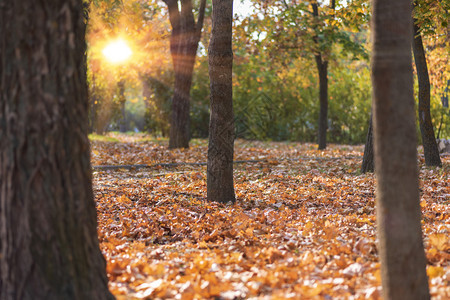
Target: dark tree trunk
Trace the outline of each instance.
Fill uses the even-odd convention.
[[[327,71],[328,63],[327,61],[323,61],[321,55],[316,55],[315,58],[318,71],[319,75],[319,90],[320,108],[318,128],[318,149],[320,150],[325,149],[327,144],[326,139],[327,131],[328,123],[327,125],[328,113],[328,75]]]
[[[373,142],[373,127],[372,123],[373,121],[372,114],[371,114],[369,123],[369,127],[365,145],[363,159],[361,169],[361,173],[374,172],[374,163]]]
[[[169,139],[169,148],[188,148],[190,137],[190,91],[192,83],[193,71],[198,45],[201,35],[206,4],[206,0],[202,0],[200,6],[197,23],[195,22],[193,13],[191,0],[187,0],[181,1],[181,10],[179,9],[178,0],[163,0],[168,5],[170,22],[172,27],[170,46],[175,76],[174,87],[174,94],[172,100],[172,106],[171,125]]]
[[[211,112],[209,132],[209,140],[207,170],[207,200],[224,203],[229,202],[235,202],[235,194],[233,182],[234,126],[234,121],[232,101],[232,65],[233,61],[232,44],[232,34],[233,0],[213,0],[212,27],[212,32],[208,54],[209,56],[209,70],[211,93]]]
[[[319,49],[315,55],[315,59],[319,77],[319,98],[320,108],[318,126],[318,149],[322,150],[326,148],[326,138],[328,126],[328,62],[321,53]],[[312,3],[313,15],[316,19],[319,17],[318,5],[317,1]],[[320,48],[320,43],[318,34],[313,38],[317,48]],[[331,1],[331,7],[334,12],[335,6],[335,1]]]
[[[21,1],[0,1],[0,199],[0,300],[33,299],[114,299],[108,290],[104,259],[99,249],[95,205],[93,197],[89,151],[88,130],[88,101],[86,75],[83,9],[81,0],[62,0],[44,1],[25,0]]]
[[[374,128],[375,166],[377,181],[377,224],[383,293],[383,299],[429,299],[428,281],[425,269],[426,265],[421,230],[421,214],[419,202],[418,176],[413,86],[411,47],[412,37],[411,10],[412,6],[410,0],[373,0],[373,36],[372,69]]]
[[[442,166],[441,160],[440,158],[433,127],[430,111],[430,84],[425,53],[420,32],[420,29],[413,18],[414,25],[413,23],[413,50],[419,85],[419,91],[418,96],[419,100],[418,111],[420,128],[423,146],[424,150],[425,162],[427,166]]]

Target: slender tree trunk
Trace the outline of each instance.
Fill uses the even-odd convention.
[[[142,87],[142,97],[143,97],[146,109],[145,118],[145,130],[150,133],[152,133],[153,128],[152,128],[151,124],[153,120],[151,119],[155,118],[152,115],[153,110],[151,109],[152,105],[151,101],[152,95],[152,89],[150,86],[147,74],[141,74],[140,79],[141,79]]]
[[[232,65],[233,61],[232,40],[233,0],[213,0],[212,28],[212,32],[208,54],[209,56],[209,70],[211,93],[211,113],[209,131],[208,162],[207,163],[207,200],[212,201],[224,203],[235,201],[235,194],[233,180],[234,127],[234,121],[232,101]]]
[[[93,133],[96,132],[97,114],[97,97],[96,88],[95,75],[93,75],[92,78],[92,84],[90,88],[88,88],[89,109],[89,133]]]
[[[168,7],[169,11],[169,16],[172,28],[170,43],[170,47],[175,75],[174,88],[174,94],[172,100],[172,106],[171,125],[169,137],[169,148],[188,148],[190,137],[190,91],[192,83],[193,72],[198,45],[201,35],[201,31],[203,26],[204,14],[206,4],[206,0],[201,1],[197,23],[195,23],[194,16],[192,10],[192,4],[191,0],[181,1],[181,5],[178,5],[178,0],[164,0]]]
[[[119,131],[123,133],[127,131],[126,113],[126,109],[125,105],[126,103],[125,90],[125,84],[123,80],[118,81],[118,98],[120,109],[120,113],[121,115],[119,121]]]
[[[328,124],[328,79],[328,62],[322,60],[321,55],[316,55],[316,62],[319,75],[319,91],[320,107],[318,133],[318,149],[321,150],[326,148],[327,141],[326,140]]]
[[[374,163],[373,142],[373,127],[372,123],[373,121],[372,114],[371,114],[369,123],[369,127],[365,145],[363,159],[361,169],[361,173],[374,172]]]
[[[420,128],[424,150],[425,162],[427,166],[443,166],[440,158],[433,127],[430,111],[430,84],[425,52],[422,41],[420,30],[417,24],[413,24],[413,50],[419,85],[419,91],[418,96],[419,100],[418,111]],[[415,23],[416,19],[413,19],[413,23]]]
[[[100,251],[96,227],[96,214],[92,188],[88,133],[88,101],[86,75],[83,8],[81,0],[23,1],[0,1],[0,209],[0,300],[45,299],[114,299],[108,290],[104,259]]]
[[[92,92],[91,97],[90,103],[89,124],[89,133],[98,133],[99,131],[98,127],[97,126],[98,109],[97,99],[95,92]]]
[[[92,133],[102,134],[103,128],[100,129],[99,122],[99,89],[97,85],[97,80],[96,75],[99,70],[99,64],[98,60],[92,60],[90,67],[92,76],[91,80],[91,84],[88,88],[89,106],[89,121],[90,123],[89,132]],[[89,6],[85,3],[85,10],[89,9]],[[86,17],[86,24],[90,20]]]
[[[410,0],[373,0],[373,36],[372,69],[374,125],[375,167],[377,178],[377,225],[381,266],[383,294],[384,299],[429,299],[428,283],[425,269],[426,265],[421,230],[421,215],[419,201],[418,176],[413,88],[411,48],[412,37],[411,6]]]

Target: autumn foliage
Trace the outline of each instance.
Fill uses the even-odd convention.
[[[97,204],[101,248],[106,258],[111,291],[120,299],[236,299],[269,297],[273,299],[380,299],[380,276],[375,233],[374,196],[375,176],[358,173],[363,151],[361,146],[332,145],[325,151],[315,150],[314,144],[236,141],[235,161],[249,160],[235,165],[235,185],[237,201],[235,205],[221,205],[206,202],[206,164],[181,164],[206,162],[207,145],[205,140],[194,140],[190,149],[167,150],[167,140],[149,140],[144,137],[131,137],[119,136],[120,142],[92,142],[92,165],[149,164],[155,167],[139,169],[98,170],[94,172],[94,186]],[[449,184],[449,156],[443,156],[443,168],[424,168],[423,156],[419,154],[424,238],[428,263],[427,268],[433,299],[448,299],[450,295]],[[179,163],[164,167],[160,163]]]

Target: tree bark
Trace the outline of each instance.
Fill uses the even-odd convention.
[[[193,71],[198,45],[201,35],[203,24],[206,0],[202,0],[200,6],[197,23],[195,22],[193,13],[191,0],[187,0],[181,1],[181,10],[179,9],[178,0],[164,0],[168,7],[169,13],[169,17],[172,28],[170,43],[170,47],[175,75],[174,88],[174,94],[172,100],[172,104],[171,125],[169,137],[169,148],[188,148],[190,137],[190,91],[192,83]]]
[[[411,5],[410,0],[373,0],[373,32],[372,72],[373,94],[375,163],[377,182],[377,222],[383,293],[383,299],[429,299],[428,281],[425,269],[426,265],[421,230],[421,215],[419,201],[418,176],[413,88],[411,45],[412,40]]]
[[[371,114],[369,123],[369,127],[365,145],[363,159],[361,169],[361,173],[374,172],[374,163],[373,142],[373,127],[372,123],[373,121],[372,114]]]
[[[87,93],[83,9],[81,0],[64,0],[44,1],[24,0],[20,1],[0,1],[0,210],[0,300],[34,299],[114,299],[108,290],[104,259],[100,251],[96,227],[96,213],[92,188],[88,133],[88,98]]]
[[[417,72],[419,87],[419,91],[418,96],[419,100],[418,111],[420,128],[423,146],[424,150],[425,162],[427,166],[443,166],[440,158],[433,127],[430,111],[430,84],[427,63],[419,26],[417,24],[415,19],[413,19],[413,51],[415,64]]]
[[[233,61],[232,40],[233,0],[213,0],[212,25],[212,32],[208,54],[209,56],[209,70],[211,94],[211,111],[209,131],[209,139],[207,169],[207,200],[224,203],[229,202],[235,202],[235,194],[233,180],[234,127],[234,122],[232,96],[232,65]]]

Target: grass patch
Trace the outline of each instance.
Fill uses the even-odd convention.
[[[88,135],[90,141],[110,142],[120,142],[117,138],[109,136],[94,134],[96,133],[93,133]]]

